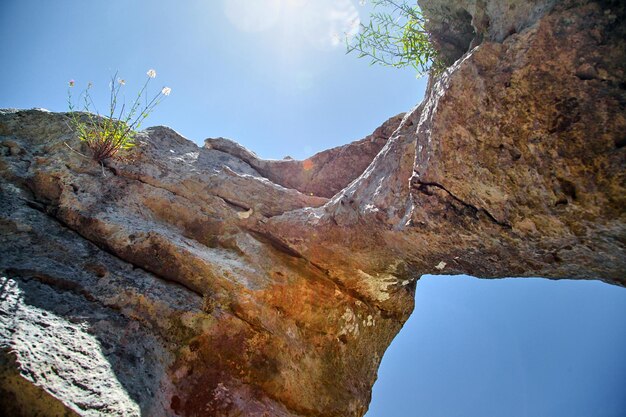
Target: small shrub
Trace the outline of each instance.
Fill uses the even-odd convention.
[[[352,41],[346,40],[347,53],[356,52],[359,58],[368,57],[372,65],[377,64],[399,68],[411,66],[416,70],[419,77],[432,70],[436,73],[441,72],[445,67],[438,58],[437,53],[430,41],[428,33],[424,30],[424,18],[419,8],[415,5],[415,0],[412,0],[410,5],[406,0],[372,0],[374,8],[384,9],[384,11],[372,12],[368,26],[361,24],[361,30]]]
[[[135,144],[135,135],[143,122],[155,108],[172,90],[168,87],[163,87],[149,102],[146,97],[148,85],[151,79],[156,78],[156,70],[150,69],[147,73],[147,78],[128,112],[124,101],[119,104],[118,99],[121,90],[125,84],[125,80],[117,77],[117,73],[114,74],[109,85],[110,93],[109,113],[103,116],[98,112],[90,93],[92,82],[78,96],[78,103],[82,103],[81,113],[73,103],[72,92],[75,85],[74,79],[69,81],[68,94],[68,103],[70,114],[70,126],[78,135],[80,140],[86,143],[91,152],[93,159],[100,163],[106,159],[114,156],[121,150],[132,148]]]

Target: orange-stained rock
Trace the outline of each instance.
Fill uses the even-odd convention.
[[[381,356],[413,309],[415,283],[422,274],[466,274],[483,277],[526,276],[595,279],[626,286],[626,148],[626,31],[624,6],[618,2],[534,1],[516,10],[501,8],[516,2],[458,0],[450,4],[449,24],[465,43],[443,45],[442,1],[429,2],[433,35],[447,58],[461,56],[440,77],[431,79],[424,102],[403,116],[392,118],[367,139],[317,154],[305,161],[264,161],[233,142],[220,139],[208,140],[202,149],[164,126],[145,130],[127,159],[107,161],[104,167],[79,154],[88,152],[66,128],[66,115],[39,111],[0,110],[0,408],[19,416],[49,410],[51,415],[152,416],[361,416],[366,412]]]

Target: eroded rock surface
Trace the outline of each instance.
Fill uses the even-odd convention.
[[[512,0],[487,1],[483,0],[418,0],[419,5],[427,18],[426,27],[444,62],[452,64],[464,54],[484,40],[489,41],[501,42],[512,34],[518,33],[533,25],[541,18],[552,10],[559,1],[555,0],[528,0],[524,1]]]
[[[87,152],[66,127],[66,116],[38,110],[0,112],[0,343],[1,406],[15,415],[162,416],[362,416],[366,411],[381,356],[412,310],[416,280],[424,273],[465,273],[482,277],[525,276],[595,279],[626,286],[625,138],[626,126],[626,35],[623,6],[617,3],[535,1],[517,9],[500,10],[516,2],[455,2],[448,11],[434,0],[423,9],[432,16],[434,36],[442,18],[451,27],[471,26],[474,34],[447,72],[431,81],[424,102],[403,116],[392,118],[367,139],[299,161],[264,161],[230,141],[209,139],[202,149],[166,127],[147,129],[126,159],[109,161],[102,167],[80,153]]]
[[[398,127],[403,118],[404,114],[399,114],[389,119],[367,137],[349,144],[324,151],[302,161],[290,159],[276,160],[264,160],[235,142],[223,138],[205,139],[205,148],[223,151],[239,158],[247,163],[265,177],[277,184],[300,191],[306,194],[330,198],[344,188],[361,175]]]

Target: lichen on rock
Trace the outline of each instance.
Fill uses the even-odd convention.
[[[624,6],[618,2],[566,1],[505,2],[460,0],[456,2],[421,2],[435,40],[451,67],[431,81],[423,102],[407,113],[390,119],[370,137],[302,160],[265,161],[231,141],[211,138],[202,148],[168,128],[156,127],[142,132],[128,159],[109,160],[104,167],[68,149],[82,146],[66,128],[65,115],[37,110],[1,110],[0,116],[0,345],[2,393],[11,400],[14,415],[48,408],[51,415],[246,416],[361,416],[366,412],[380,358],[413,309],[415,283],[422,274],[469,274],[481,277],[530,276],[595,279],[626,286],[625,140],[626,122],[626,35]]]

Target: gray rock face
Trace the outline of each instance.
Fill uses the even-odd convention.
[[[401,327],[397,318],[378,318],[390,324],[374,329],[376,310],[348,289],[342,289],[321,270],[263,231],[262,223],[284,212],[323,205],[329,200],[272,183],[242,159],[220,150],[200,148],[166,128],[152,128],[140,135],[140,143],[126,159],[109,161],[104,168],[82,154],[89,152],[67,131],[65,115],[38,111],[3,111],[0,117],[2,152],[0,181],[2,226],[0,267],[5,285],[0,310],[3,319],[0,340],[9,363],[18,363],[23,376],[16,376],[16,369],[6,366],[3,388],[8,397],[20,397],[24,378],[47,393],[34,401],[23,398],[16,406],[21,414],[29,415],[29,406],[48,410],[55,397],[61,409],[82,415],[250,415],[363,414],[366,404],[356,398],[368,398],[376,367],[361,367],[364,354],[379,351],[373,359],[378,363],[385,347]],[[345,346],[361,325],[364,339],[372,342],[355,344],[356,351]],[[105,387],[100,378],[112,381]],[[95,367],[101,376],[94,378]]]
[[[534,24],[557,4],[558,0],[530,0],[526,1],[510,0],[418,0],[419,5],[427,19],[426,27],[442,55],[443,60],[448,64],[452,64],[466,52],[483,41],[490,41],[501,42],[510,35],[518,33]]]
[[[496,13],[495,2],[471,6],[491,17],[483,38],[438,78],[431,81],[424,101],[401,118],[393,118],[370,138],[311,157],[313,168],[307,171],[303,161],[264,161],[230,141],[210,139],[202,149],[166,127],[147,129],[125,158],[107,161],[104,167],[79,154],[87,152],[67,128],[65,115],[39,111],[0,110],[0,406],[10,415],[165,416],[362,416],[367,409],[380,358],[413,309],[415,282],[424,273],[465,273],[481,277],[526,276],[595,279],[626,286],[626,181],[624,135],[626,128],[626,28],[622,4],[580,2],[531,3],[523,16]],[[511,18],[520,31],[499,38]],[[462,27],[457,13],[444,16],[452,27]]]
[[[227,139],[219,138],[205,140],[205,148],[223,151],[239,158],[247,163],[265,177],[277,184],[300,191],[305,194],[330,198],[349,184],[363,173],[373,159],[380,151],[402,120],[404,114],[400,114],[389,119],[370,135],[362,140],[321,152],[303,161],[297,161],[290,158],[281,160],[263,160],[238,144]]]

